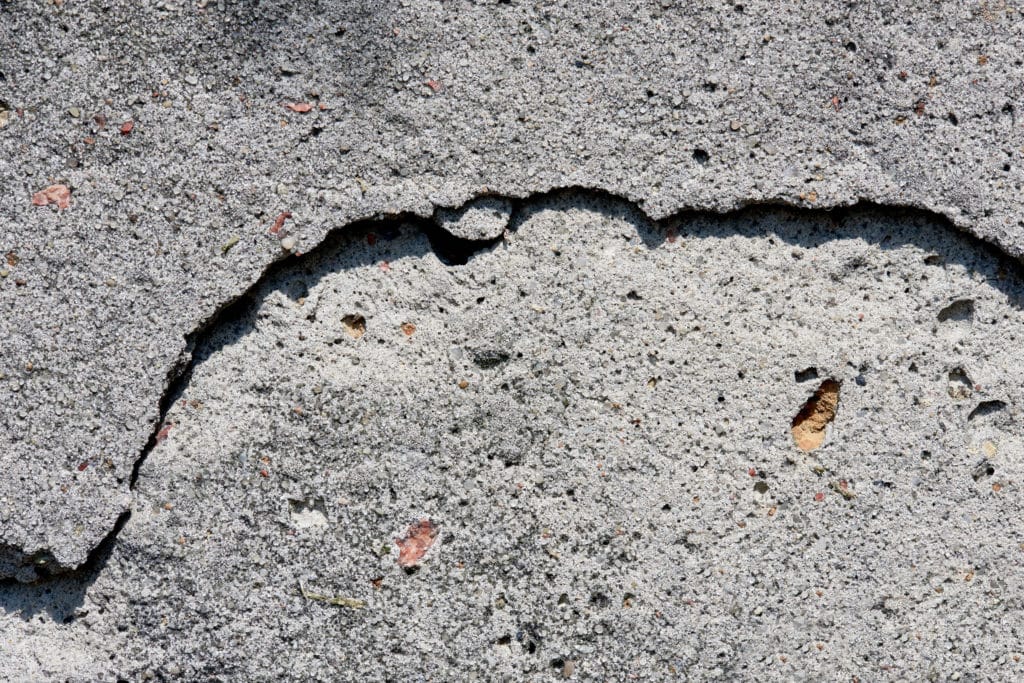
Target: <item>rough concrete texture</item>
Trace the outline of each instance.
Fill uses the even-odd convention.
[[[668,228],[672,215],[689,224],[720,220],[682,210],[723,212],[754,203],[826,208],[861,202],[927,210],[918,214],[835,220],[847,231],[891,230],[908,249],[929,250],[929,240],[955,240],[943,218],[1018,259],[1024,252],[1020,197],[1022,30],[1019,7],[1007,2],[867,4],[822,1],[797,3],[402,3],[73,0],[0,2],[0,426],[0,575],[43,587],[0,587],[8,613],[0,649],[17,653],[13,679],[88,670],[56,661],[47,643],[74,642],[82,657],[107,672],[111,637],[98,624],[96,636],[48,600],[87,604],[90,584],[118,615],[164,581],[146,583],[129,559],[147,554],[143,503],[166,474],[143,465],[137,494],[130,490],[134,466],[152,448],[151,463],[162,462],[177,437],[160,422],[171,382],[188,365],[196,332],[211,324],[226,330],[222,310],[290,252],[304,253],[363,217],[403,216],[390,227],[434,215],[458,238],[496,239],[505,223],[474,207],[455,215],[468,201],[511,202],[511,225],[555,197],[573,204],[562,219],[584,239],[598,240],[610,212],[640,212],[628,220],[635,235]],[[931,338],[965,354],[957,363],[930,375],[896,377],[876,406],[920,393],[943,372],[947,398],[976,412],[964,431],[944,417],[947,452],[966,459],[1015,440],[1014,363],[999,352],[1017,333],[1012,286],[988,282],[1008,299],[1006,321],[991,313],[997,295],[954,268],[950,275],[973,293],[955,294]],[[518,423],[488,425],[505,406],[500,387],[470,402],[482,425],[449,445],[463,455],[490,430],[497,461],[509,443],[540,459],[546,435],[569,431],[573,416],[539,407],[560,404],[559,390],[535,386],[538,437],[527,440]],[[380,437],[414,442],[451,421],[414,402],[446,399],[406,389],[396,397],[373,399],[376,411],[401,410],[424,421],[379,416],[404,425]],[[820,377],[794,386],[761,386],[773,409],[791,417],[828,373],[840,373],[838,342],[813,348]],[[820,540],[863,541],[869,527],[844,531],[843,523],[879,524],[907,501],[821,520]],[[396,535],[420,514],[437,515],[441,527],[432,553],[448,554],[450,528],[470,516],[423,502],[388,522]],[[110,633],[134,642],[109,671],[129,671],[152,654],[156,636],[139,637],[127,615]],[[997,256],[972,242],[955,250],[976,274],[996,267]],[[486,267],[522,278],[497,256],[506,245],[432,277]],[[483,333],[508,317],[494,309],[492,318],[448,323],[478,325],[465,357],[497,342]],[[420,366],[393,371],[396,387],[437,373],[444,346]],[[338,503],[325,498],[322,507],[295,508],[301,519],[340,524]],[[971,480],[940,478],[961,498],[993,476],[974,461]],[[604,272],[566,275],[595,278],[587,296],[610,297],[642,273],[608,285]],[[795,347],[762,321],[750,333],[775,354]],[[889,435],[896,442],[929,433],[931,423],[915,413]],[[253,361],[252,373],[287,372],[295,361],[273,353]],[[718,233],[741,235],[743,220],[782,221],[771,212],[727,217]],[[727,545],[693,542],[701,561],[734,561]],[[938,616],[915,612],[926,639],[950,636]],[[860,388],[843,374],[837,430]],[[176,666],[230,666],[233,654],[180,659]],[[444,631],[424,617],[415,623],[417,648]],[[508,645],[518,671],[533,664],[516,632]],[[648,476],[638,492],[622,485],[620,507],[657,490]],[[336,578],[310,569],[309,590],[334,591]],[[434,291],[426,278],[408,283],[407,306]],[[936,527],[948,553],[960,507]],[[741,280],[752,266],[738,252],[720,255]],[[784,537],[764,537],[764,556],[791,552]],[[433,256],[410,236],[409,254],[426,271]],[[877,302],[892,285],[872,282],[856,294]],[[509,538],[488,542],[519,559],[531,556]],[[707,281],[691,307],[710,305],[719,287]],[[467,248],[432,231],[438,254]],[[885,246],[862,266],[876,273],[893,251]],[[843,634],[864,626],[864,612],[851,607]],[[727,307],[717,324],[740,327],[744,313]],[[592,205],[614,196],[636,203],[609,211]],[[779,270],[779,288],[802,291],[791,271]],[[841,343],[876,349],[881,337],[864,335]],[[711,457],[715,477],[732,477],[731,463]],[[920,299],[919,335],[937,299]],[[709,673],[708,648],[694,643],[694,660]],[[996,543],[989,566],[1013,570]],[[546,583],[532,578],[506,584],[510,593]],[[837,568],[835,575],[859,598],[857,579]],[[456,641],[446,659],[472,669]],[[611,349],[626,359],[628,331],[604,331],[623,336]],[[931,363],[952,363],[940,346],[929,346]],[[656,287],[684,286],[685,268],[674,274]],[[600,190],[540,197],[558,186]],[[887,655],[906,667],[912,643]],[[494,278],[484,302],[508,296]],[[442,590],[455,616],[469,608]],[[518,464],[546,477],[551,463]],[[1011,477],[1000,484],[996,506],[1012,491]],[[377,288],[362,303],[398,297]],[[829,223],[826,214],[806,214],[792,220]],[[491,512],[491,517],[514,529],[517,517]],[[467,639],[486,629],[467,616]],[[1002,641],[994,636],[975,652],[994,652]],[[831,330],[830,312],[818,311],[816,322]],[[740,443],[763,432],[727,432]],[[767,629],[778,638],[801,621]],[[532,524],[545,516],[524,500]],[[195,515],[229,515],[194,505]],[[182,518],[182,528],[204,523],[201,517]],[[441,485],[423,474],[422,492]],[[366,340],[379,333],[367,315]],[[753,420],[737,407],[730,421]],[[69,579],[46,579],[81,566]],[[508,330],[499,347],[519,339]],[[195,586],[214,580],[194,573]]]
[[[50,607],[52,623],[24,592],[6,605],[37,626],[36,639],[63,632],[96,675],[197,680],[516,680],[566,676],[586,680],[638,678],[867,680],[892,677],[1020,677],[1020,483],[1024,478],[1024,434],[1019,426],[1024,370],[1015,360],[1024,326],[1024,283],[1015,264],[921,215],[856,211],[841,216],[758,210],[722,218],[692,215],[655,226],[627,204],[560,194],[524,207],[504,239],[458,265],[445,265],[418,227],[392,223],[361,226],[276,270],[200,341],[193,370],[174,397],[158,442],[140,467],[132,513],[94,572]],[[821,448],[806,454],[793,443],[792,418],[826,378],[840,383],[839,405]],[[399,550],[409,529],[426,519],[437,535],[416,566],[403,569]]]
[[[718,211],[761,201],[825,207],[862,201],[930,208],[1019,257],[1024,247],[1020,222],[1022,25],[1016,6],[1003,2],[869,4],[840,2],[586,3],[272,2],[44,0],[0,3],[0,220],[0,253],[13,255],[1,281],[3,353],[0,387],[4,448],[0,457],[0,573],[30,579],[40,566],[51,572],[79,565],[129,506],[128,475],[152,434],[169,372],[187,356],[186,337],[253,282],[286,244],[303,252],[355,218],[405,210],[424,215],[482,194],[525,196],[557,186],[592,186],[634,200],[655,219],[689,206]],[[70,208],[33,206],[32,196],[55,183],[70,188]],[[285,211],[291,214],[276,235],[268,232]]]
[[[510,221],[512,212],[512,204],[508,199],[497,197],[481,197],[457,209],[442,208],[438,210],[435,217],[439,226],[447,233],[463,240],[476,241],[487,241],[500,237]]]

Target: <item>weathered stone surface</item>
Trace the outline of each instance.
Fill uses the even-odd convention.
[[[312,12],[307,3],[92,2],[6,3],[0,16],[3,107],[12,114],[0,132],[1,250],[20,259],[0,283],[0,332],[5,340],[0,397],[4,418],[0,512],[3,573],[27,575],[25,553],[66,568],[80,564],[128,504],[128,474],[153,432],[168,373],[187,351],[186,337],[250,284],[279,255],[282,236],[307,251],[329,231],[363,216],[407,210],[424,216],[482,193],[523,196],[557,186],[594,186],[636,201],[655,219],[689,207],[719,211],[761,201],[825,207],[864,201],[932,209],[1017,256],[1024,246],[1019,222],[1021,23],[1010,5],[923,2],[893,7],[814,2],[783,6],[749,1],[735,7],[612,2],[574,6],[320,2]],[[31,195],[58,181],[72,189],[69,209],[33,206]],[[292,213],[281,233],[266,234],[281,211]],[[304,114],[287,105],[312,104]]]
[[[1024,324],[1021,272],[967,238],[919,215],[858,211],[841,216],[757,209],[728,217],[693,216],[656,225],[625,204],[568,193],[525,204],[503,240],[452,266],[439,260],[425,234],[412,224],[365,225],[274,272],[198,344],[196,366],[169,409],[161,439],[140,467],[132,513],[78,604],[61,608],[83,639],[107,635],[106,645],[75,643],[98,660],[115,652],[105,670],[133,680],[148,670],[259,679],[273,672],[303,679],[517,678],[538,676],[569,660],[580,678],[614,677],[624,667],[653,676],[684,672],[697,680],[761,669],[769,656],[779,676],[866,677],[887,657],[903,662],[922,651],[945,677],[965,666],[944,644],[975,652],[969,663],[988,661],[1013,648],[1012,636],[994,628],[986,593],[964,583],[1019,582],[1017,526],[1004,527],[1015,481],[1024,475],[1024,437],[1019,426],[1024,370],[1014,362]],[[927,635],[907,648],[857,636],[878,629],[877,603],[900,604],[909,626]],[[818,386],[829,411],[809,455],[791,421]],[[967,394],[949,394],[949,376],[958,370],[972,379]],[[950,301],[969,302],[970,314],[951,319]],[[957,593],[953,602],[935,600],[935,588]]]
[[[177,371],[188,364],[192,337],[287,254],[314,251],[329,233],[371,216],[430,217],[479,197],[508,197],[520,211],[552,198],[540,194],[562,186],[578,206],[613,196],[633,202],[640,222],[768,203],[818,209],[862,203],[921,209],[922,213],[862,221],[868,234],[883,221],[894,221],[906,244],[920,248],[951,223],[1018,259],[1024,251],[1020,198],[1022,30],[1017,8],[1007,3],[904,3],[898,7],[834,2],[701,4],[608,2],[558,6],[521,3],[161,2],[0,3],[0,409],[0,575],[28,581],[81,566],[129,508],[136,511],[125,532],[140,523],[130,487],[133,468],[148,446],[169,444],[159,405]],[[941,376],[943,395],[966,403],[972,428],[1020,409],[1010,396],[974,396],[1013,371],[983,355],[1019,332],[977,323],[985,309],[956,307],[970,296],[953,293],[933,334],[947,344],[977,344]],[[482,341],[465,352],[498,369],[505,363]],[[972,243],[979,272],[998,259]],[[50,665],[33,661],[15,672],[31,679]],[[498,232],[453,229],[457,236],[494,239]],[[803,388],[792,414],[827,375]],[[828,215],[814,212],[794,219],[829,224]],[[870,256],[864,268],[879,268],[885,250]],[[592,221],[566,219],[585,234]],[[856,387],[843,377],[842,403]],[[296,509],[326,515],[312,502]],[[393,531],[404,533],[413,519],[403,519]],[[791,413],[779,432],[789,439]],[[5,605],[40,604],[11,597]],[[118,541],[115,557],[132,557]],[[963,288],[976,281],[958,271]],[[52,634],[24,641],[45,644]]]
[[[481,197],[457,209],[440,208],[434,215],[439,226],[447,232],[461,239],[473,241],[487,241],[500,237],[508,225],[512,215],[512,203],[507,199],[499,197]]]

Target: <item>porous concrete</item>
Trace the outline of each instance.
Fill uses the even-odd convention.
[[[634,202],[635,220],[664,219],[684,210],[722,212],[755,203],[779,203],[808,209],[872,202],[927,211],[896,220],[906,243],[922,248],[933,233],[950,232],[943,219],[1018,259],[1022,253],[1018,111],[1023,74],[1020,8],[1006,2],[913,3],[896,6],[821,2],[531,4],[524,3],[62,2],[0,3],[0,576],[43,581],[41,591],[103,583],[105,557],[122,558],[125,540],[140,522],[132,468],[153,447],[153,461],[172,439],[161,423],[161,402],[178,372],[188,366],[193,338],[279,258],[313,250],[331,230],[343,231],[358,218],[436,216],[442,224],[475,196],[529,210],[552,187],[596,188],[568,194],[582,212],[613,196]],[[34,652],[75,632],[76,644],[93,633],[33,609],[32,588],[6,584],[3,647],[15,647],[17,677],[64,674]],[[961,344],[965,338],[979,360],[1015,333],[972,323],[981,309],[954,300],[934,334]],[[971,402],[982,372],[1013,377],[1013,363],[946,369],[947,396]],[[985,399],[970,425],[1006,420],[1018,410],[1010,395]],[[455,236],[495,239],[500,221],[465,220],[447,223]],[[111,603],[125,609],[138,593],[128,578]],[[304,524],[335,513],[297,503]],[[98,651],[81,644],[82,659],[109,662],[101,637]],[[110,665],[121,672],[146,660],[148,649]],[[896,219],[881,212],[858,230]],[[979,263],[999,259],[972,243]],[[604,219],[566,219],[581,230]],[[508,426],[508,440],[520,443],[517,425]],[[431,288],[411,282],[409,297]],[[81,566],[72,578],[46,581]],[[502,400],[496,392],[473,405]]]
[[[1020,483],[1024,478],[1024,437],[1020,425],[1024,369],[1015,361],[1024,331],[1024,283],[1017,265],[922,215],[857,211],[840,216],[759,209],[724,218],[693,216],[656,225],[626,204],[565,193],[526,205],[502,240],[459,265],[443,264],[417,225],[365,225],[274,272],[201,341],[192,373],[174,397],[158,442],[140,467],[131,516],[72,604],[53,607],[65,632],[89,664],[111,655],[99,673],[127,678],[265,680],[510,680],[537,679],[840,680],[914,677],[1010,680],[1021,675],[1020,619]],[[839,407],[819,450],[797,449],[789,427],[803,404],[826,378],[840,383]],[[402,537],[425,519],[438,533],[413,568],[398,561]]]

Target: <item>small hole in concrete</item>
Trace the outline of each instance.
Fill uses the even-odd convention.
[[[826,428],[834,419],[837,411],[840,391],[840,383],[833,379],[826,379],[814,394],[804,405],[792,421],[791,431],[794,442],[801,450],[808,451],[816,450],[824,443]]]
[[[950,321],[957,322],[969,321],[973,319],[975,308],[975,302],[971,299],[961,299],[953,302],[940,310],[937,316],[938,322],[946,322]]]
[[[353,339],[359,339],[365,334],[366,328],[366,321],[363,315],[356,314],[350,314],[344,316],[341,321],[346,333]]]
[[[819,375],[816,367],[808,367],[803,370],[797,371],[794,374],[796,382],[800,383],[811,380],[818,379]]]
[[[948,374],[948,381],[947,392],[950,397],[954,399],[963,399],[967,398],[971,395],[974,383],[962,368],[958,367],[951,370]]]
[[[1006,402],[999,400],[991,400],[979,403],[971,412],[968,417],[968,421],[994,414],[1003,411],[1007,406]]]

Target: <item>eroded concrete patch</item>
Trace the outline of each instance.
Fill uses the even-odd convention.
[[[186,337],[252,284],[286,247],[306,252],[331,229],[362,218],[408,212],[425,217],[484,193],[526,197],[558,186],[595,187],[633,200],[658,219],[687,208],[722,211],[758,201],[829,207],[867,201],[931,209],[1018,257],[1024,250],[1020,212],[1022,31],[1018,8],[1007,2],[783,3],[755,0],[727,4],[604,1],[579,4],[384,2],[352,0],[234,2],[77,0],[0,3],[0,249],[19,260],[0,267],[0,442],[0,574],[31,578],[40,559],[50,572],[80,565],[128,506],[128,479],[154,428],[170,371],[188,352]],[[69,189],[69,207],[34,205],[33,196],[57,185]]]
[[[623,203],[563,194],[527,206],[504,240],[457,266],[443,264],[415,225],[366,226],[260,283],[251,306],[224,320],[202,345],[190,380],[165,417],[171,428],[140,468],[134,510],[67,632],[109,635],[118,673],[260,678],[288,663],[288,675],[305,678],[492,678],[542,675],[617,676],[887,677],[891,672],[1015,676],[1020,645],[1007,625],[1018,618],[1020,515],[1015,493],[1024,474],[1019,416],[1024,370],[1014,361],[1024,324],[1020,273],[969,239],[918,215],[860,211],[840,217],[765,209],[728,217],[692,215],[657,226]],[[829,439],[811,455],[795,447],[790,430],[813,376],[836,378],[844,387]],[[400,562],[403,545],[426,520],[434,532],[412,572]],[[949,332],[966,318],[942,313],[957,301],[971,301],[968,329]],[[954,370],[973,381],[968,394],[949,392]],[[308,510],[321,510],[327,524],[308,524]]]

